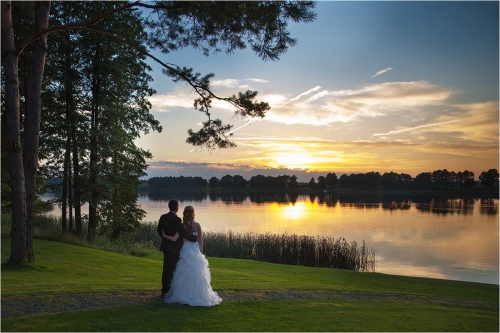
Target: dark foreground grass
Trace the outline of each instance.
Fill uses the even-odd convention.
[[[170,331],[386,331],[465,331],[469,332],[486,331],[498,332],[498,311],[423,304],[402,304],[390,302],[342,301],[305,301],[278,301],[268,302],[254,301],[224,302],[219,306],[211,308],[203,308],[178,305],[150,304],[108,308],[98,310],[35,316],[27,318],[2,320],[2,331],[57,331],[62,332],[81,331],[147,332]]]
[[[247,260],[214,258],[209,257],[212,276],[212,285],[215,291],[234,290],[248,291],[253,290],[309,290],[406,295],[410,296],[406,302],[402,296],[397,300],[355,300],[347,298],[286,300],[261,300],[223,301],[221,305],[213,308],[201,308],[177,305],[167,305],[160,302],[51,314],[43,314],[14,318],[1,318],[2,331],[261,331],[495,331],[499,330],[498,285],[395,276],[373,273],[363,273],[345,270],[282,265]],[[2,301],[11,297],[81,293],[134,291],[139,292],[159,291],[161,275],[161,254],[157,252],[143,258],[103,251],[64,243],[35,239],[36,264],[18,267],[7,264],[10,243],[8,239],[2,239]],[[484,302],[494,306],[485,307],[468,305],[468,301],[478,304]],[[462,301],[454,305],[451,299]],[[412,301],[416,296],[420,301]]]

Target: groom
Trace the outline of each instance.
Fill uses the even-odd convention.
[[[179,254],[183,244],[183,238],[193,242],[197,241],[197,236],[187,233],[182,224],[182,220],[177,215],[179,207],[179,202],[176,200],[170,200],[168,204],[170,212],[161,216],[157,228],[157,232],[162,239],[160,247],[160,251],[163,251],[164,256],[163,265],[161,294],[164,295],[170,290],[170,284],[177,262],[179,259]],[[162,231],[164,231],[166,235],[174,236],[177,231],[181,236],[174,242],[170,241],[163,237]]]

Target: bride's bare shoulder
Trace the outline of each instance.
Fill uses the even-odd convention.
[[[201,230],[201,225],[197,222],[193,221],[192,225],[193,227],[193,231],[197,231]]]

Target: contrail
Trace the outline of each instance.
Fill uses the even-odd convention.
[[[453,120],[449,121],[435,123],[431,123],[403,129],[398,130],[390,131],[386,133],[379,133],[373,134],[373,136],[377,136],[390,135],[405,132],[423,128],[425,128],[437,126],[452,123],[458,122],[461,120]]]
[[[371,77],[373,78],[380,75],[385,73],[393,69],[392,67],[387,67],[389,68],[386,68],[378,72],[373,76]]]
[[[302,93],[295,97],[291,99],[290,99],[289,103],[290,102],[297,100],[303,96],[304,96],[316,91],[322,87],[318,85],[318,86],[315,87],[303,93]]]
[[[245,124],[244,124],[241,126],[235,129],[234,129],[230,132],[228,134],[234,133],[236,131],[254,122],[262,120],[260,119],[253,119],[249,121]]]

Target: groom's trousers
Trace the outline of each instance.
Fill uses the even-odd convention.
[[[179,254],[168,251],[163,251],[164,257],[163,263],[162,282],[162,294],[166,294],[169,290],[170,289],[170,285],[173,275],[173,273],[176,267],[177,263],[179,259]]]

